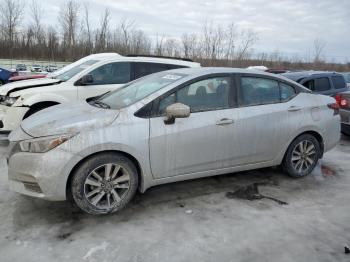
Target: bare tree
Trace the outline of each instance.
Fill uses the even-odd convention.
[[[194,33],[190,34],[183,34],[181,40],[183,51],[184,56],[187,58],[195,59],[199,59],[203,56],[200,44],[200,40],[198,35]]]
[[[84,9],[83,28],[84,32],[85,31],[86,39],[85,50],[86,48],[86,53],[90,54],[91,53],[93,49],[92,32],[90,18],[89,5],[86,1],[84,5]]]
[[[109,32],[110,14],[110,13],[109,9],[106,8],[101,18],[100,22],[101,26],[100,29],[98,29],[96,36],[96,51],[100,52],[106,49],[107,41],[107,37]]]
[[[78,18],[79,11],[79,7],[78,3],[74,0],[68,0],[61,8],[59,15],[59,22],[61,27],[63,38],[63,46],[69,50],[70,52],[69,56],[73,56],[74,52],[75,51],[71,48],[76,45],[76,38],[79,16]]]
[[[164,52],[164,47],[165,37],[163,36],[159,37],[157,34],[156,40],[154,53],[158,56],[162,56]]]
[[[8,45],[12,46],[19,25],[21,20],[24,8],[24,4],[22,1],[18,0],[2,0],[0,3],[0,18],[1,28],[2,34],[3,34]]]
[[[255,44],[257,40],[257,36],[256,33],[251,30],[246,30],[248,31],[241,31],[240,38],[240,43],[239,45],[236,59],[239,61],[242,61],[249,58],[250,57],[253,45]]]
[[[322,62],[323,53],[326,46],[326,42],[323,40],[319,38],[316,38],[314,41],[314,63],[318,63]]]
[[[36,38],[37,38],[37,41],[40,41],[42,36],[42,19],[43,9],[41,5],[39,4],[38,4],[37,0],[32,0],[30,7],[30,13],[32,20],[32,22]]]

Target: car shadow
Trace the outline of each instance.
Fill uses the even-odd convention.
[[[72,227],[79,229],[79,221],[86,220],[97,220],[100,222],[110,220],[112,216],[114,221],[126,221],[136,217],[142,216],[142,213],[147,212],[148,208],[159,205],[171,203],[175,206],[182,206],[182,203],[190,199],[207,195],[221,193],[225,193],[253,183],[263,183],[273,185],[279,185],[280,180],[287,180],[291,179],[282,174],[276,169],[270,168],[244,172],[198,179],[157,186],[149,189],[144,194],[138,193],[125,209],[118,212],[118,213],[105,216],[92,216],[81,211],[74,205],[68,201],[62,202],[52,202],[18,195],[14,205],[13,224],[16,230],[19,230],[33,226],[46,224],[51,225],[63,223],[67,223]]]

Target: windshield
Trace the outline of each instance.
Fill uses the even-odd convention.
[[[167,72],[163,72],[147,76],[133,82],[125,86],[121,89],[114,91],[103,96],[99,99],[97,101],[104,104],[112,109],[119,109],[130,105],[144,98],[168,85],[174,83],[177,81],[188,75],[183,74]]]
[[[90,66],[98,62],[98,60],[89,60],[76,66],[61,74],[55,76],[52,78],[58,79],[62,81],[66,81],[70,79],[74,76]]]

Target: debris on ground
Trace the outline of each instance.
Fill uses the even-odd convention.
[[[183,208],[185,207],[185,204],[181,203],[177,203],[177,206]]]
[[[186,210],[185,213],[188,214],[192,214],[194,212],[191,210]]]
[[[228,192],[226,193],[226,197],[230,199],[236,198],[250,200],[250,201],[254,200],[263,199],[267,199],[272,200],[276,202],[281,205],[288,205],[288,203],[272,197],[263,195],[259,193],[258,185],[265,185],[265,183],[254,183],[247,186],[240,187],[240,188],[232,192]]]
[[[334,176],[336,174],[335,171],[328,166],[324,165],[322,165],[321,168],[322,174],[325,176]]]
[[[346,246],[344,248],[344,253],[346,254],[350,254],[350,248]]]

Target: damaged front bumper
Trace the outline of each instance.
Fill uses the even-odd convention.
[[[58,149],[54,149],[45,153],[35,153],[21,152],[15,149],[17,145],[12,145],[13,142],[11,142],[12,151],[8,157],[8,176],[10,189],[21,194],[48,200],[57,201],[66,200],[66,183],[69,175],[70,167],[69,162],[76,157],[73,153]]]
[[[0,131],[4,134],[9,133],[16,128],[19,127],[22,120],[26,113],[29,109],[29,107],[23,106],[10,106],[0,105]]]

